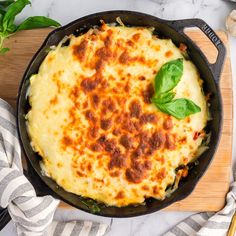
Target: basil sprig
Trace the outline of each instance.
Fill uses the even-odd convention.
[[[155,78],[155,93],[151,100],[155,104],[158,109],[164,113],[169,114],[173,116],[178,119],[183,119],[188,116],[196,113],[201,111],[201,108],[192,101],[186,98],[174,99],[175,94],[172,90],[176,87],[180,80],[183,74],[183,59],[179,59],[173,60],[164,64],[160,69],[157,74]]]
[[[56,27],[60,26],[60,24],[54,20],[51,19],[43,16],[36,16],[30,17],[25,20],[21,24],[17,25],[14,23],[15,19],[15,17],[31,2],[28,0],[8,0],[4,1],[0,1],[0,54],[3,54],[10,50],[7,48],[3,47],[3,43],[5,39],[9,37],[13,34],[21,30],[26,30],[31,29],[48,27],[52,26]]]

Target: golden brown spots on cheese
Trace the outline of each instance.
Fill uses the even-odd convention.
[[[118,136],[120,133],[121,135],[121,130],[118,128],[114,128],[113,132],[112,133],[113,135]]]
[[[151,162],[146,160],[143,163],[139,161],[135,160],[133,160],[132,163],[131,168],[126,169],[126,177],[129,182],[136,183],[136,184],[142,182],[142,181],[147,175],[148,170],[152,169],[151,168]]]
[[[105,130],[109,130],[112,126],[112,119],[110,118],[108,119],[101,119],[100,125],[101,127],[101,129]]]
[[[157,120],[157,115],[154,113],[145,113],[141,115],[140,119],[140,123],[142,124],[151,123],[155,123],[153,124],[157,123],[158,119]]]
[[[129,182],[136,183],[136,184],[141,182],[143,180],[144,176],[143,170],[141,169],[132,169],[130,168],[126,170],[126,177]]]
[[[95,56],[99,57],[98,58],[97,63],[98,63],[96,68],[97,70],[102,69],[100,64],[100,66],[99,67],[100,62],[101,64],[109,60],[110,58],[111,60],[112,54],[112,53],[110,49],[106,47],[101,47],[103,48],[100,48],[96,51]]]
[[[156,177],[157,181],[161,181],[166,177],[167,173],[165,168],[161,168],[156,175]]]
[[[155,150],[159,149],[165,144],[166,140],[166,138],[162,131],[157,131],[153,133],[149,141],[150,149],[151,150]]]
[[[131,59],[127,51],[125,49],[124,53],[123,51],[119,58],[119,62],[122,64],[127,64],[130,60],[131,62]]]
[[[127,119],[123,119],[123,123],[121,124],[121,128],[125,131],[132,133],[135,133],[139,131],[140,129],[139,123],[135,121],[131,120],[131,118],[129,117],[125,118]]]
[[[130,86],[128,81],[125,85],[124,90],[127,94],[128,93],[130,92]]]
[[[196,131],[195,131],[193,136],[193,140],[197,140],[200,135],[200,132]]]
[[[168,50],[165,54],[165,55],[168,59],[169,57],[173,56],[173,52],[170,50]]]
[[[85,59],[86,51],[88,46],[88,42],[85,38],[84,41],[83,39],[79,45],[77,45],[73,46],[73,55],[80,61],[84,61]]]
[[[126,173],[126,177],[129,182],[136,183],[136,184],[142,182],[143,179],[147,176],[148,172],[151,168],[152,164],[149,160],[145,160],[142,162],[136,158],[132,158],[131,161],[131,167],[126,169],[125,175]]]
[[[150,188],[146,185],[143,185],[142,188],[143,190],[148,191],[149,189]]]
[[[159,158],[159,156],[155,159],[158,161],[163,165],[165,162],[165,160],[163,156],[160,156]]]
[[[74,86],[71,90],[69,95],[72,100],[75,101],[77,101],[75,100],[79,97],[80,93],[80,90],[78,86]]]
[[[165,130],[169,130],[173,128],[173,124],[172,119],[169,115],[164,121],[163,123],[163,127]]]
[[[128,46],[133,47],[134,46],[134,42],[131,40],[127,40],[126,43]]]
[[[158,186],[154,186],[153,189],[153,194],[155,195],[159,193],[159,187]]]
[[[183,160],[184,164],[187,164],[189,160],[187,157],[184,157]]]
[[[92,94],[92,96],[91,101],[94,108],[97,108],[100,102],[100,99],[98,95],[96,94]]]
[[[122,172],[117,170],[109,173],[111,177],[119,177],[121,173]]]
[[[153,48],[157,51],[160,51],[161,48],[160,45],[157,45]]]
[[[130,112],[131,117],[134,117],[139,118],[141,113],[141,106],[138,100],[135,100],[131,102],[129,106]]]
[[[95,143],[91,145],[91,150],[95,152],[99,152],[102,151],[102,147],[99,143]]]
[[[130,135],[125,134],[123,135],[121,135],[120,140],[119,139],[120,144],[126,148],[126,149],[130,149],[133,145],[132,142],[132,138],[128,136]]]
[[[89,128],[88,133],[89,134],[88,137],[93,139],[98,137],[98,131],[99,131],[98,127],[94,126],[93,126]]]
[[[173,141],[171,140],[171,136],[168,134],[166,134],[166,143],[165,144],[167,149],[172,150],[176,149],[175,148],[175,145]]]
[[[69,137],[68,136],[64,136],[62,140],[62,144],[64,148],[66,148],[72,145],[73,144],[73,140]]]
[[[58,102],[58,97],[56,96],[54,97],[50,100],[50,104],[52,105],[56,105]]]
[[[107,139],[104,143],[104,148],[106,152],[111,153],[115,152],[116,150],[116,141],[113,139]]]
[[[64,86],[63,82],[60,81],[60,77],[61,77],[64,71],[62,70],[58,70],[60,71],[57,71],[53,74],[52,79],[53,82],[56,83],[57,89],[59,94],[65,87],[65,84]]]
[[[111,155],[111,159],[108,167],[110,168],[108,169],[118,168],[122,168],[126,166],[127,162],[127,160],[125,156],[118,151],[116,153],[116,151]]]
[[[116,146],[116,141],[114,139],[110,139],[108,138],[104,135],[103,135],[99,137],[97,141],[97,143],[101,145],[105,151],[109,153],[110,155],[115,152],[119,152],[119,151]]]
[[[83,104],[83,109],[89,108],[88,107],[88,101],[85,101]]]
[[[146,62],[147,66],[151,65],[149,64],[152,63],[152,61],[146,61],[144,56],[143,55],[139,56],[135,56],[135,57],[130,56],[127,50],[124,50],[121,54],[119,58],[119,63],[124,64],[131,64],[136,63],[145,64]]]
[[[82,80],[81,85],[82,88],[85,93],[88,92],[89,92],[95,89],[99,83],[99,80],[91,78],[86,78]]]
[[[94,114],[91,110],[87,110],[85,113],[85,116],[87,120],[93,123],[97,122],[96,121],[96,118]]]
[[[141,33],[135,33],[132,37],[132,39],[136,42],[139,40],[141,35],[139,34]]]
[[[89,164],[88,162],[87,167],[88,172],[91,172],[92,168],[92,164],[90,162]]]
[[[113,42],[112,37],[112,35],[113,31],[109,29],[107,32],[107,35],[104,41],[105,48],[106,47],[111,47],[112,45],[112,40]]]
[[[126,196],[125,195],[124,191],[119,191],[115,198],[116,199],[122,199]]]
[[[144,81],[146,79],[145,76],[140,76],[139,79],[140,81]]]
[[[150,84],[152,83],[148,84],[146,88],[142,93],[143,98],[145,103],[149,104],[150,102],[151,104],[151,98],[153,97],[154,93],[154,88],[152,84]]]
[[[76,173],[78,177],[85,177],[88,176],[84,173],[78,170],[77,169]]]
[[[59,167],[60,169],[63,165],[63,163],[59,162],[57,164],[58,169]]]
[[[51,55],[47,58],[47,62],[50,63],[55,59],[55,55]]]
[[[186,136],[182,138],[179,140],[179,143],[184,144],[186,144],[187,140],[187,137]]]
[[[112,98],[108,98],[108,99],[103,100],[102,105],[102,112],[106,113],[109,112],[115,112],[113,111],[117,108],[116,107],[114,100]]]

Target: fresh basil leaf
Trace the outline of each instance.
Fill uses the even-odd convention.
[[[4,16],[6,12],[4,9],[0,8],[0,15]]]
[[[175,93],[173,92],[169,92],[161,94],[159,96],[151,98],[151,101],[154,103],[160,103],[160,104],[169,102],[174,99]]]
[[[8,33],[12,33],[16,31],[17,27],[13,22],[12,24],[8,26],[7,31]]]
[[[192,101],[188,99],[182,98],[178,99],[176,99],[171,101],[171,102],[161,104],[159,103],[155,103],[158,109],[165,113],[169,114],[173,116],[178,119],[183,119],[188,116],[192,114],[194,114],[201,111],[201,108],[198,106]]]
[[[3,31],[7,31],[7,28],[12,25],[15,19],[16,15],[20,13],[26,5],[30,4],[30,1],[28,0],[18,0],[14,2],[8,7],[6,14],[4,15],[3,22]]]
[[[0,7],[0,32],[3,30],[2,23],[3,18],[6,12],[5,10]]]
[[[98,202],[93,201],[95,200],[89,199],[87,200],[82,200],[82,203],[87,206],[90,212],[94,214],[97,213],[98,213],[102,210],[101,209],[97,203]]]
[[[0,50],[0,54],[4,54],[10,50],[9,48],[1,48]]]
[[[6,11],[0,8],[0,31],[2,31],[2,20],[6,12]]]
[[[41,28],[53,26],[56,27],[60,26],[60,24],[56,21],[46,17],[42,16],[33,16],[35,17],[30,17],[28,18],[18,26],[17,31],[24,30],[34,29],[37,28]]]
[[[10,5],[16,1],[14,0],[7,0],[3,1],[0,1],[0,6],[5,8],[9,6]]]
[[[183,74],[183,59],[181,58],[179,59],[173,60],[166,63],[161,67],[157,74],[155,78],[155,94],[160,95],[160,94],[168,92],[174,88],[179,82]]]

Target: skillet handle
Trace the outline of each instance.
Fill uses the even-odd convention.
[[[209,38],[216,48],[218,52],[217,58],[215,63],[209,63],[207,60],[208,65],[211,70],[211,71],[214,76],[216,83],[219,83],[219,81],[224,62],[225,57],[226,53],[226,49],[223,43],[209,25],[204,21],[196,18],[197,19],[189,19],[183,20],[169,21],[174,28],[178,30],[179,33],[186,35],[184,32],[184,29],[190,27],[197,27]]]

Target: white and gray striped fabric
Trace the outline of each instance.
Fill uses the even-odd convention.
[[[41,197],[37,197],[34,188],[23,174],[23,171],[21,161],[21,151],[17,134],[14,110],[4,100],[0,99],[0,205],[3,209],[7,207],[10,215],[16,227],[18,235],[23,236],[78,236],[101,236],[105,234],[108,228],[108,225],[100,223],[86,221],[60,222],[53,221],[54,213],[59,203],[59,201],[50,196]]]
[[[226,236],[230,225],[231,220],[235,212],[236,208],[236,182],[231,184],[230,192],[227,194],[226,201],[226,206],[220,211],[216,213],[208,212],[195,214],[189,217],[177,225],[168,232],[162,236],[190,236],[188,235],[195,236]]]

